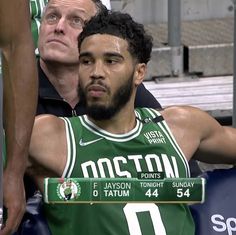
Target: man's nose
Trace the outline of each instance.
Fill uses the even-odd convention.
[[[62,34],[64,34],[65,33],[66,21],[64,18],[60,18],[57,23],[55,29],[55,33]]]
[[[103,70],[105,69],[103,63],[100,61],[96,62],[95,62],[92,70],[91,77],[95,79],[102,78],[104,78],[105,71]]]

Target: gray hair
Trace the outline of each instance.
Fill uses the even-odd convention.
[[[107,11],[107,9],[105,5],[100,1],[102,0],[90,0],[95,4],[97,11],[96,15],[104,11]],[[51,1],[49,0],[48,1],[44,7],[43,12],[42,10],[42,14],[43,16],[47,7],[47,4]]]

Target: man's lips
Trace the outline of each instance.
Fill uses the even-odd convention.
[[[90,96],[95,97],[99,97],[103,95],[106,91],[106,88],[103,86],[99,85],[95,84],[97,85],[90,85],[87,90],[90,95]]]
[[[47,43],[58,43],[66,46],[66,42],[65,44],[63,41],[56,39],[51,39],[47,41],[49,42]]]

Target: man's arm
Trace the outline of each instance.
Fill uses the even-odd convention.
[[[2,50],[3,64],[4,102],[4,128],[6,133],[7,155],[7,166],[4,172],[4,204],[7,209],[8,217],[6,226],[0,234],[8,234],[15,230],[20,223],[25,207],[25,203],[23,181],[23,177],[26,165],[26,159],[28,155],[28,149],[33,122],[35,114],[37,99],[37,76],[33,42],[30,29],[29,0],[1,0],[0,5],[0,46]]]
[[[66,131],[65,124],[63,120],[53,115],[40,115],[36,117],[34,125],[30,144],[29,153],[29,157],[27,167],[27,173],[36,181],[37,185],[42,192],[43,190],[43,179],[46,177],[61,177],[63,173],[66,164],[67,156],[67,146]]]
[[[228,126],[222,126],[213,118],[209,115],[206,115],[203,121],[204,123],[205,135],[202,139],[199,146],[198,150],[194,157],[203,162],[219,164],[236,164],[236,129]]]
[[[207,113],[197,108],[185,106],[180,107],[172,107],[165,109],[162,113],[177,141],[185,155],[189,161],[194,155],[194,159],[204,162],[208,163],[223,164],[236,164],[236,129],[229,127],[225,126],[221,126],[216,120]]]

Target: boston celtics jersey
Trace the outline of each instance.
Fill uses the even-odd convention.
[[[125,134],[113,134],[106,131],[93,124],[86,115],[78,117],[67,118],[63,118],[66,126],[68,151],[67,162],[62,177],[88,177],[93,178],[108,177],[106,178],[123,177],[128,178],[132,177],[136,178],[139,172],[160,172],[164,173],[165,177],[189,177],[189,167],[184,155],[159,112],[152,109],[143,108],[135,110],[136,116],[136,125],[133,130]],[[45,205],[45,210],[49,225],[53,235],[62,235],[66,234],[73,235],[77,234],[84,235],[190,235],[194,235],[194,225],[188,206],[181,204],[128,203],[124,204],[115,203],[113,204],[81,204],[59,205]]]

